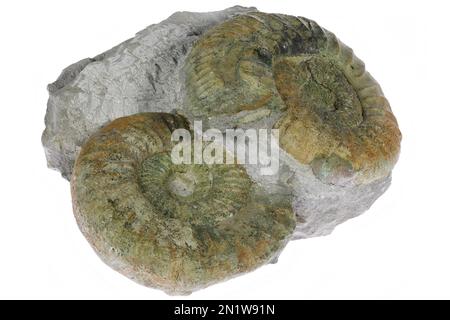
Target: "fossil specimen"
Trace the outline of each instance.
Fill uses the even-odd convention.
[[[389,105],[376,81],[365,70],[364,64],[330,32],[308,19],[284,15],[262,13],[253,8],[233,7],[220,12],[206,13],[176,13],[164,21],[140,31],[135,37],[93,58],[84,59],[65,69],[57,80],[48,87],[50,93],[46,117],[46,128],[42,138],[49,166],[58,170],[69,180],[72,172],[74,161],[82,146],[91,135],[104,125],[117,118],[142,112],[161,112],[182,114],[190,121],[203,120],[203,127],[223,130],[230,128],[280,129],[280,171],[274,176],[261,176],[258,166],[242,165],[248,176],[261,187],[269,199],[292,194],[292,206],[298,220],[293,239],[325,235],[331,232],[335,226],[366,211],[389,186],[391,179],[391,171],[398,157],[401,136]]]
[[[243,168],[237,165],[176,165],[171,162],[170,153],[172,149],[171,134],[175,128],[188,128],[187,120],[181,116],[164,113],[143,113],[115,120],[94,134],[84,145],[76,162],[71,182],[74,212],[81,230],[100,257],[113,268],[141,284],[162,289],[171,294],[184,294],[222,280],[254,269],[276,258],[289,239],[295,226],[295,222],[290,201],[269,198],[259,186],[252,181]]]

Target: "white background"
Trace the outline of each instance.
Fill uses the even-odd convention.
[[[261,11],[276,12],[309,17],[335,33],[365,61],[367,68],[380,83],[397,117],[404,137],[400,159],[394,171],[392,187],[366,213],[340,226],[330,236],[290,242],[277,264],[264,267],[252,273],[195,293],[190,298],[226,299],[255,298],[293,299],[340,298],[450,298],[450,230],[449,187],[450,73],[449,9],[446,1],[298,1],[210,1],[106,1],[73,1],[3,1],[0,5],[0,140],[0,298],[101,298],[174,299],[159,291],[142,287],[113,271],[99,260],[79,231],[72,214],[69,184],[55,171],[48,170],[40,140],[48,96],[45,85],[54,81],[64,67],[83,58],[96,55],[132,36],[146,26],[163,20],[175,11],[214,11],[234,5],[257,6]]]

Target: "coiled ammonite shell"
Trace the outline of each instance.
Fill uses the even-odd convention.
[[[172,149],[171,134],[177,128],[189,128],[187,121],[181,116],[162,113],[145,113],[117,119],[104,127],[90,138],[83,147],[76,162],[71,183],[75,215],[80,228],[97,253],[108,265],[139,283],[164,290],[169,293],[184,294],[211,284],[253,269],[271,261],[286,244],[296,225],[290,202],[270,199],[251,179],[240,165],[175,165],[171,160],[170,153]]]
[[[316,177],[325,183],[341,185],[351,181],[357,184],[370,182],[388,175],[396,162],[399,153],[401,136],[396,120],[380,87],[365,69],[364,63],[354,55],[352,50],[337,39],[335,35],[321,27],[313,21],[304,18],[285,15],[256,12],[240,15],[211,29],[199,40],[191,52],[186,63],[187,108],[194,116],[207,118],[225,114],[229,115],[251,110],[265,109],[269,112],[281,112],[281,117],[274,127],[280,129],[280,146],[298,161],[311,166]]]

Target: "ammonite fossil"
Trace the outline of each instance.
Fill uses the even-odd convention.
[[[176,13],[166,20],[143,30],[134,37],[91,59],[84,59],[66,68],[55,82],[50,85],[45,131],[42,138],[49,166],[58,170],[71,182],[75,215],[81,230],[100,257],[110,266],[141,284],[162,289],[169,293],[186,293],[254,269],[276,258],[288,240],[329,234],[335,226],[364,212],[389,186],[393,167],[399,154],[401,135],[396,120],[380,87],[365,69],[364,63],[333,34],[309,19],[278,14],[261,13],[254,8],[233,7],[223,11],[207,13]],[[280,129],[279,171],[268,177],[260,173],[261,165],[174,165],[170,156],[173,145],[171,134],[175,128],[187,128],[197,120],[203,120],[204,129]]]
[[[388,176],[396,161],[399,153],[401,136],[396,120],[380,87],[366,70],[363,62],[354,55],[351,49],[338,40],[336,36],[309,19],[285,15],[254,12],[240,15],[209,30],[195,45],[186,62],[187,109],[195,117],[209,118],[225,114],[237,114],[245,111],[266,109],[266,113],[258,113],[265,116],[271,112],[281,112],[281,117],[274,127],[280,129],[280,146],[302,164],[309,164],[317,178],[327,184],[339,185],[368,183]]]
[[[289,201],[270,199],[249,177],[243,168],[238,165],[173,164],[169,155],[172,149],[171,134],[175,128],[189,128],[186,119],[181,116],[164,113],[143,113],[115,120],[94,134],[84,145],[76,162],[71,182],[74,211],[79,227],[99,256],[111,267],[138,282],[147,286],[159,288],[169,293],[184,294],[230,277],[252,270],[276,257],[287,242],[295,226],[294,215]]]

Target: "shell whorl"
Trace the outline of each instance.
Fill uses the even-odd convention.
[[[107,125],[91,137],[83,147],[76,162],[71,182],[74,212],[81,230],[100,257],[110,266],[134,280],[145,285],[162,289],[169,293],[183,294],[253,269],[270,261],[286,244],[295,226],[294,216],[288,200],[284,203],[268,199],[240,165],[176,165],[171,162],[170,155],[173,145],[170,134],[177,128],[189,128],[188,122],[182,116],[160,113],[145,113],[117,119]]]
[[[186,62],[187,96],[186,109],[196,117],[210,117],[226,114],[236,114],[242,111],[264,109],[283,113],[275,127],[280,129],[280,146],[301,163],[309,164],[318,178],[326,183],[340,184],[350,180],[360,183],[369,182],[388,175],[397,160],[400,147],[401,134],[389,104],[378,84],[366,70],[363,62],[353,54],[353,50],[338,40],[336,36],[309,19],[284,15],[255,12],[238,16],[210,30],[196,43]]]

